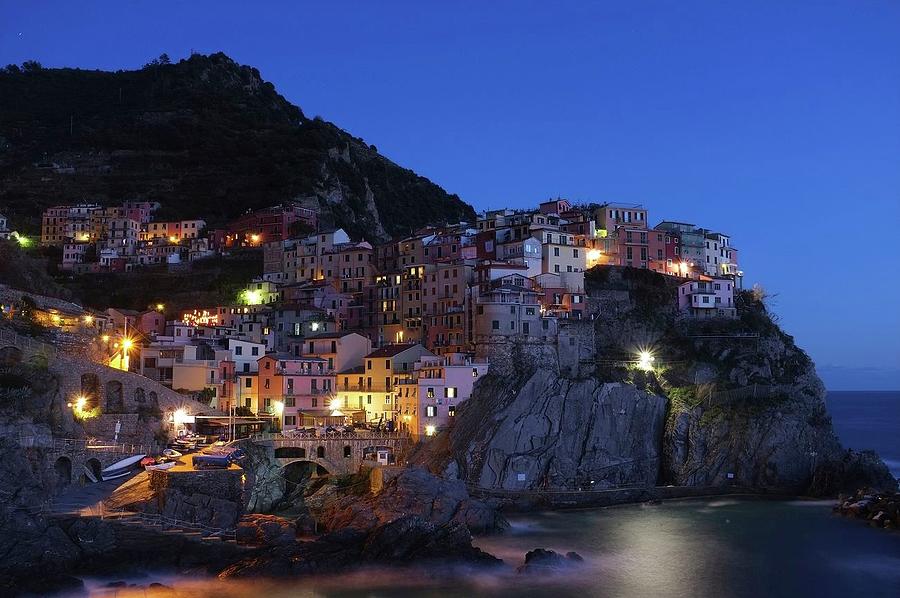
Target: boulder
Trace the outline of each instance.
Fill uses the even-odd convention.
[[[325,508],[320,517],[327,530],[331,531],[347,527],[368,530],[408,515],[414,515],[437,526],[442,526],[453,523],[464,525],[473,533],[498,531],[507,528],[508,524],[496,509],[482,501],[470,497],[463,481],[442,479],[418,468],[403,469],[396,477],[387,482],[381,492],[376,495],[366,497],[350,496],[335,500]]]
[[[326,534],[310,542],[296,542],[289,545],[279,546],[243,559],[224,568],[219,574],[219,578],[278,577],[337,573],[368,564],[398,564],[410,565],[435,561],[442,565],[463,564],[497,565],[503,562],[471,545],[472,538],[465,526],[452,522],[445,525],[437,525],[420,517],[409,515],[378,525],[367,531],[350,527]]]
[[[517,573],[532,574],[543,574],[560,572],[583,564],[584,560],[577,552],[568,552],[564,556],[552,550],[538,548],[528,552],[525,556],[525,563],[517,569]]]
[[[296,529],[294,523],[286,519],[270,515],[263,515],[255,514],[243,516],[237,526],[236,533],[236,539],[239,544],[258,545],[266,545],[270,546],[291,544],[296,541]]]

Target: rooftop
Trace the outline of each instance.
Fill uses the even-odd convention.
[[[419,343],[404,343],[402,344],[396,344],[385,346],[374,351],[366,356],[368,358],[392,357],[416,346]]]

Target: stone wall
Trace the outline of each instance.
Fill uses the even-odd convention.
[[[234,529],[244,510],[245,499],[244,495],[245,473],[240,469],[212,469],[197,471],[149,471],[149,486],[156,500],[146,505],[146,511],[158,513],[168,518],[218,529]]]
[[[220,412],[141,375],[122,371],[89,361],[58,356],[50,365],[50,369],[59,379],[59,391],[66,401],[72,401],[79,396],[88,396],[90,403],[89,407],[99,407],[102,416],[85,420],[85,428],[88,434],[105,439],[113,439],[115,421],[123,421],[118,441],[140,444],[150,442],[159,426],[166,429],[173,413],[178,410],[184,410],[190,414],[219,414]],[[143,422],[157,419],[162,420],[160,425],[148,426]]]
[[[478,356],[488,361],[491,370],[504,376],[534,368],[549,369],[563,376],[577,377],[583,375],[581,363],[593,360],[595,353],[594,324],[592,320],[563,319],[558,321],[558,333],[551,337],[509,337],[505,336],[483,337],[479,340]]]

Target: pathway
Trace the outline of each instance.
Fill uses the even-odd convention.
[[[146,472],[136,470],[135,473],[122,478],[91,483],[81,486],[71,486],[53,500],[49,510],[50,514],[90,516],[98,516],[102,514],[102,502],[110,497],[115,490],[127,483],[136,483],[142,476],[146,477]]]

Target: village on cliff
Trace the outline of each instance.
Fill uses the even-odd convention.
[[[40,244],[61,249],[59,269],[77,276],[89,273],[130,272],[149,267],[188,273],[196,261],[254,247],[262,261],[261,276],[246,281],[246,286],[228,305],[200,305],[175,311],[149,289],[145,311],[111,307],[102,311],[3,288],[0,303],[5,318],[29,317],[55,332],[61,346],[88,347],[81,355],[102,365],[139,374],[210,407],[206,412],[169,414],[179,434],[211,435],[227,441],[263,432],[292,436],[322,430],[377,429],[424,440],[445,428],[491,366],[492,354],[513,342],[555,346],[576,343],[577,327],[592,317],[586,307],[585,272],[596,266],[618,266],[649,270],[677,279],[677,307],[684,318],[735,318],[735,295],[743,286],[737,251],[726,234],[684,222],[663,221],[651,228],[647,209],[640,205],[604,204],[576,205],[558,198],[530,210],[492,210],[479,215],[476,222],[423,228],[404,238],[378,244],[350,237],[344,230],[321,227],[316,210],[292,204],[249,212],[222,229],[210,230],[204,220],[159,221],[159,203],[133,200],[111,208],[93,204],[59,205],[43,211]],[[100,389],[87,381],[69,404],[79,419],[87,420],[100,408]],[[0,214],[0,236],[27,245],[35,241],[12,231]],[[633,359],[639,367],[652,368],[653,353],[636,349]]]

